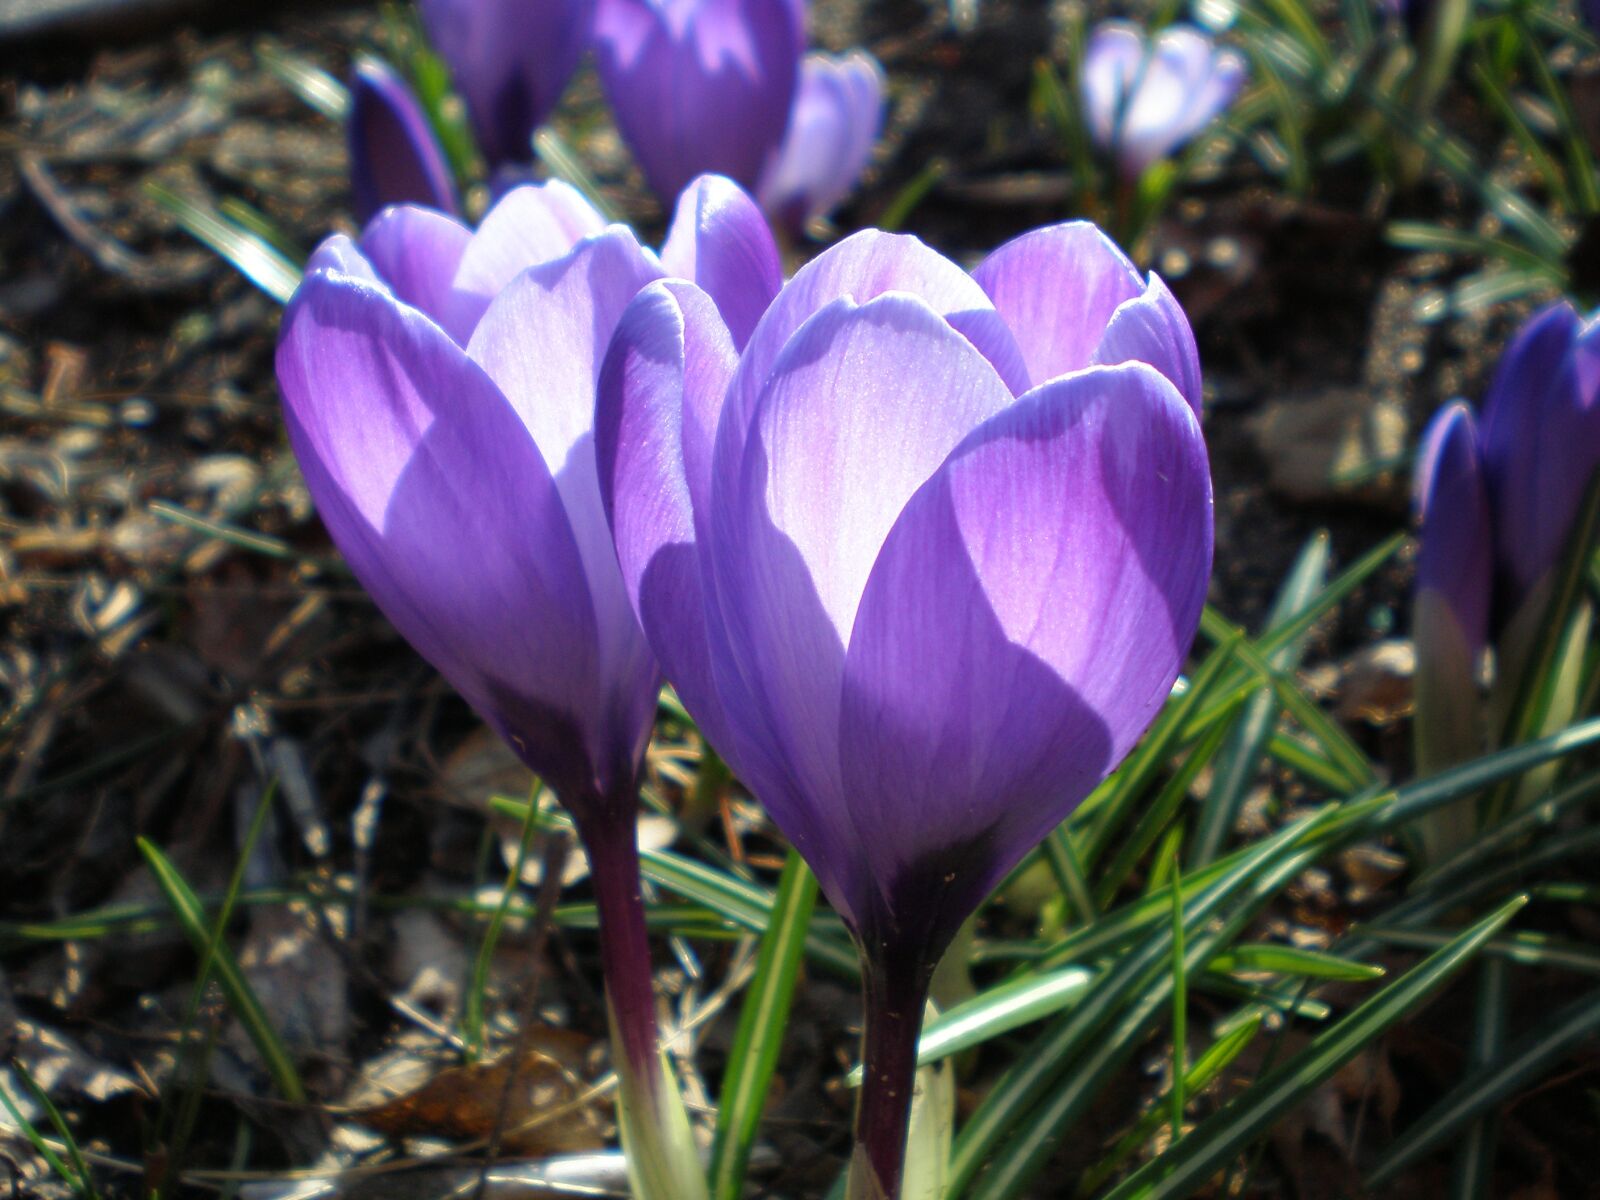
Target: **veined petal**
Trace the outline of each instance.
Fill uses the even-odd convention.
[[[1152,272],[1141,296],[1124,302],[1116,310],[1092,359],[1096,364],[1113,365],[1123,362],[1145,362],[1155,367],[1174,384],[1198,416],[1202,412],[1203,390],[1199,357],[1193,331],[1181,307],[1164,282]]]
[[[1417,566],[1417,589],[1438,592],[1455,615],[1470,654],[1480,656],[1487,642],[1492,581],[1492,533],[1476,423],[1467,404],[1457,400],[1439,411],[1425,433],[1416,468],[1416,508],[1420,519],[1421,541]]]
[[[381,211],[362,231],[359,249],[398,299],[425,313],[442,325],[451,308],[454,276],[473,234],[451,215],[424,208],[401,204]]]
[[[351,104],[347,125],[353,212],[358,222],[365,223],[387,205],[414,202],[453,214],[457,209],[454,181],[427,115],[410,86],[388,64],[366,55],[357,59],[350,91]]]
[[[1030,378],[1037,384],[1091,364],[1108,326],[1120,305],[1141,295],[1145,288],[1138,271],[1113,241],[1089,221],[1074,221],[1036,229],[999,247],[973,272],[1020,345]]]
[[[487,376],[429,319],[361,280],[324,271],[307,277],[285,315],[276,363],[290,439],[324,522],[355,573],[396,627],[516,749],[530,766],[564,788],[599,768],[578,731],[592,727],[601,701],[596,685],[595,622],[577,546],[553,481],[519,418]]]
[[[743,348],[755,326],[783,285],[782,264],[773,235],[759,207],[742,188],[725,176],[707,175],[696,178],[678,199],[674,217],[661,252],[662,264],[668,274],[692,281],[714,300],[738,348]]]
[[[600,376],[595,435],[602,491],[629,599],[662,668],[708,741],[732,762],[737,759],[709,662],[706,603],[697,538],[697,508],[690,473],[699,474],[699,488],[709,492],[710,437],[738,354],[713,300],[693,284],[671,279],[647,286],[629,305],[617,327]]]
[[[1144,40],[1138,28],[1123,22],[1106,22],[1098,26],[1088,41],[1084,54],[1081,81],[1083,108],[1091,134],[1100,146],[1109,147],[1115,138],[1117,127],[1127,108],[1145,56]]]
[[[840,299],[814,315],[792,339],[763,388],[739,473],[712,479],[713,518],[707,546],[727,650],[717,665],[738,677],[718,684],[731,720],[752,731],[779,775],[771,777],[747,754],[739,767],[788,835],[814,848],[848,836],[850,809],[838,780],[838,703],[844,648],[868,572],[904,503],[968,431],[1012,402],[1012,394],[987,360],[923,301],[911,296],[885,295],[860,306]]]
[[[453,285],[453,310],[447,326],[463,345],[492,299],[524,269],[566,256],[582,239],[601,233],[606,227],[604,219],[573,186],[557,179],[542,184],[511,189],[486,215],[463,254]]]
[[[787,127],[803,46],[791,0],[672,0],[601,0],[597,28],[597,65],[617,123],[652,189],[661,197],[676,196],[691,179],[702,173],[721,173],[753,188]]]
[[[629,602],[603,507],[594,446],[596,387],[604,354],[621,315],[642,287],[661,275],[657,263],[622,226],[581,242],[571,254],[525,271],[495,297],[476,329],[466,352],[497,385],[522,422],[555,481],[579,548],[597,618],[602,682],[615,690],[626,711],[618,717],[647,727],[654,705],[655,668]]]
[[[1164,702],[1197,628],[1212,559],[1211,491],[1205,447],[1193,412],[1166,379],[1143,363],[1091,369],[1046,383],[977,429],[907,504],[872,569],[850,639],[839,724],[844,792],[850,798],[862,860],[855,872],[901,932],[931,921],[935,934],[947,934],[1040,837],[1066,816],[1130,749]]]

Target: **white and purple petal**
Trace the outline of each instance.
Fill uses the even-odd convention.
[[[662,265],[668,274],[693,282],[713,298],[737,346],[742,350],[755,326],[783,285],[782,263],[772,232],[759,207],[743,189],[725,176],[707,175],[696,178],[679,197],[661,254]]]

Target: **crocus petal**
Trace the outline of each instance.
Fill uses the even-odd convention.
[[[594,20],[594,0],[540,0],[536,3],[518,3],[511,0],[420,0],[419,9],[430,40],[449,67],[456,87],[463,97],[480,147],[491,166],[531,160],[531,135],[554,109],[590,39]]]
[[[593,430],[597,379],[606,348],[624,310],[643,286],[661,275],[658,265],[620,225],[581,243],[569,256],[526,270],[496,296],[474,331],[467,353],[493,380],[522,421],[557,486],[580,551],[597,618],[600,680],[615,696],[615,710],[607,718],[624,723],[618,737],[601,744],[641,744],[653,712],[655,668],[632,611],[605,516],[595,458]]]
[[[831,247],[795,273],[762,318],[745,349],[729,395],[717,439],[716,470],[736,471],[748,425],[761,389],[777,359],[799,327],[829,303],[846,296],[861,304],[890,292],[906,292],[922,299],[987,357],[1014,393],[1027,389],[1028,373],[1014,336],[981,287],[967,273],[914,237],[865,229]]]
[[[429,209],[405,205],[388,208],[367,225],[360,237],[360,250],[398,299],[430,316],[441,325],[452,307],[453,279],[473,234],[454,217]]]
[[[516,749],[527,763],[559,786],[588,781],[585,748],[573,732],[586,726],[597,709],[594,617],[567,515],[543,461],[515,412],[486,375],[432,321],[366,282],[325,269],[307,277],[286,313],[276,362],[290,438],[323,521],[355,573],[396,627]]]
[[[766,172],[758,189],[762,205],[777,220],[796,231],[831,212],[846,196],[867,165],[882,124],[885,81],[881,66],[870,55],[857,51],[841,58],[813,52],[802,61],[799,86],[787,132],[777,156]]]
[[[844,792],[850,799],[862,861],[854,876],[879,893],[890,924],[902,932],[928,921],[945,936],[1037,840],[1064,818],[1133,746],[1168,696],[1198,624],[1212,558],[1211,492],[1205,447],[1193,412],[1168,381],[1143,363],[1089,370],[1044,384],[976,430],[905,507],[872,569],[850,639],[839,724]]]
[[[599,72],[617,123],[652,189],[661,197],[675,197],[692,178],[703,173],[722,173],[752,188],[785,134],[803,46],[791,0],[600,0],[596,40]]]
[[[350,108],[347,126],[353,215],[364,224],[388,204],[415,203],[452,213],[458,209],[452,175],[426,113],[411,88],[389,65],[372,57],[357,59],[350,90]]]
[[[837,720],[844,647],[868,572],[904,503],[969,430],[1013,401],[1011,393],[989,362],[920,298],[892,294],[859,306],[844,298],[813,315],[780,356],[763,390],[737,476],[713,478],[713,517],[707,546],[726,648],[715,664],[724,705],[750,729],[779,771],[769,775],[755,754],[740,753],[739,768],[781,826],[802,850],[825,849],[847,833],[851,815],[838,781]]]
[[[1131,100],[1131,93],[1139,74],[1145,54],[1144,39],[1136,27],[1121,22],[1106,22],[1099,26],[1089,39],[1084,54],[1081,80],[1083,108],[1092,136],[1099,145],[1109,148],[1115,136],[1118,122]]]
[[[565,256],[582,239],[604,231],[605,220],[574,187],[558,179],[543,184],[512,189],[487,213],[462,256],[453,287],[452,310],[446,326],[464,343],[493,297],[526,268]]]
[[[1439,411],[1427,429],[1418,458],[1415,486],[1421,536],[1417,567],[1417,589],[1439,593],[1457,623],[1468,652],[1476,658],[1487,643],[1492,582],[1492,533],[1476,423],[1467,404],[1457,400]]]
[[[1504,353],[1484,407],[1481,441],[1495,523],[1496,549],[1509,578],[1508,612],[1560,561],[1587,488],[1600,459],[1600,407],[1595,390],[1583,387],[1595,326],[1585,327],[1569,303],[1562,302],[1531,318]]]
[[[1140,296],[1145,288],[1137,270],[1112,240],[1090,222],[1076,221],[1050,226],[1027,233],[997,248],[973,273],[1018,341],[1032,381],[1042,382],[1091,364],[1108,325],[1121,304]]]
[[[713,298],[738,348],[743,348],[756,324],[783,285],[782,265],[774,237],[759,207],[742,188],[724,176],[708,175],[699,177],[679,196],[674,217],[660,255],[666,273],[695,283]]]
[[[705,602],[696,529],[708,502],[711,439],[723,397],[738,359],[734,343],[711,297],[684,280],[668,280],[648,285],[630,304],[618,324],[601,373],[596,410],[595,439],[601,486],[629,599],[667,677],[708,740],[727,758],[735,754],[710,667]]]
[[[1096,364],[1113,365],[1122,362],[1145,362],[1155,367],[1175,385],[1197,414],[1202,412],[1203,392],[1200,362],[1193,331],[1180,305],[1162,280],[1152,272],[1142,296],[1125,302],[1116,310],[1094,355]]]

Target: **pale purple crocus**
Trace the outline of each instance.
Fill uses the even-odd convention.
[[[386,208],[356,241],[337,235],[318,248],[284,317],[276,364],[290,440],[321,518],[352,569],[391,622],[559,796],[572,814],[592,866],[617,1066],[623,1080],[624,1130],[638,1195],[657,1200],[703,1195],[704,1184],[681,1106],[658,1051],[635,833],[637,787],[661,676],[634,614],[613,546],[597,478],[594,431],[595,379],[614,326],[640,288],[666,273],[657,257],[621,226],[608,226],[574,189],[554,182],[510,191],[473,231],[437,211],[404,206]],[[725,181],[700,181],[686,198],[663,255],[717,296],[733,319],[752,320],[781,282],[769,231],[753,201]]]
[[[1124,179],[1136,179],[1153,164],[1169,156],[1229,106],[1245,82],[1248,68],[1238,51],[1219,46],[1197,28],[1181,24],[1166,27],[1150,41],[1139,26],[1113,20],[1101,24],[1090,37],[1082,58],[1081,99],[1088,128],[1097,145],[1111,157]]]
[[[595,0],[419,0],[419,11],[430,41],[448,66],[456,89],[464,99],[474,135],[491,169],[506,164],[532,161],[532,135],[553,111],[593,36]]]
[[[602,484],[629,596],[667,675],[699,725],[808,862],[863,953],[868,1018],[851,1195],[898,1194],[919,1024],[930,971],[955,931],[991,888],[1122,759],[1161,707],[1187,653],[1203,603],[1212,552],[1211,487],[1199,423],[1200,369],[1188,321],[1160,279],[1142,276],[1092,224],[1071,223],[1038,230],[999,248],[971,276],[914,238],[864,230],[829,249],[790,279],[741,351],[706,294],[672,279],[647,286],[624,313],[601,374],[596,432]]]
[[[771,219],[796,232],[828,214],[848,195],[868,163],[883,123],[885,76],[876,59],[860,50],[843,56],[809,53],[802,62],[799,86],[785,135],[776,157],[763,175],[757,195]]]
[[[694,176],[710,172],[727,175],[747,188],[755,188],[772,160],[788,126],[804,49],[804,12],[802,0],[599,0],[595,39],[599,74],[618,126],[652,190],[662,197],[675,196]]]
[[[426,112],[410,85],[388,64],[369,55],[357,58],[352,74],[347,130],[352,213],[362,225],[390,204],[414,203],[454,214],[458,207],[453,175]]]

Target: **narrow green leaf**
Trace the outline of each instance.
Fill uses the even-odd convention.
[[[891,232],[900,229],[921,204],[933,191],[949,172],[951,166],[947,160],[935,157],[929,160],[895,195],[879,215],[878,228]]]
[[[1183,906],[1181,900],[1181,870],[1174,855],[1171,893],[1172,987],[1172,1057],[1170,1099],[1171,1135],[1174,1142],[1182,1138],[1186,1098],[1185,1086],[1187,1031],[1187,976],[1185,962]]]
[[[817,881],[798,854],[791,849],[776,891],[770,924],[762,936],[755,974],[749,984],[720,1090],[716,1131],[711,1154],[710,1180],[713,1200],[737,1200],[743,1193],[745,1170],[776,1065],[805,948],[806,935],[818,893]]]
[[[49,1142],[27,1118],[4,1086],[0,1084],[0,1101],[19,1129],[36,1151],[63,1181],[81,1192],[83,1184],[56,1152]],[[40,1091],[20,1063],[13,1063],[19,1076],[36,1096]]]
[[[1556,1012],[1542,1015],[1536,1028],[1525,1034],[1493,1060],[1471,1072],[1385,1151],[1367,1179],[1368,1186],[1379,1187],[1458,1133],[1466,1123],[1491,1110],[1539,1076],[1573,1048],[1600,1029],[1600,989],[1587,994]]]
[[[533,146],[540,159],[553,175],[576,188],[609,223],[618,219],[607,203],[597,183],[584,167],[580,158],[550,126],[543,126],[533,136]]]
[[[185,231],[212,250],[268,295],[281,304],[286,304],[300,282],[301,269],[265,239],[228,221],[213,209],[201,205],[152,180],[146,180],[143,186],[146,196],[159,207],[171,215]]]
[[[1267,943],[1244,943],[1212,959],[1208,969],[1219,972],[1249,971],[1334,981],[1363,982],[1382,977],[1386,972],[1380,966],[1357,962],[1332,953]]]
[[[86,1200],[99,1200],[99,1193],[95,1186],[86,1161],[74,1135],[57,1106],[20,1061],[13,1062],[13,1068],[45,1113],[67,1153],[73,1170],[71,1175],[65,1177]],[[34,1144],[44,1154],[42,1140]],[[56,1167],[59,1160],[54,1160],[51,1166]],[[51,1161],[54,1156],[47,1156],[47,1161]]]
[[[249,982],[225,941],[213,937],[205,922],[205,914],[197,896],[163,852],[151,842],[140,837],[137,845],[196,953],[203,959],[209,954],[215,976],[234,1013],[257,1049],[275,1086],[284,1099],[296,1104],[305,1102],[305,1092],[293,1062]]]
[[[1481,1068],[1494,1062],[1502,1052],[1506,1031],[1509,970],[1504,960],[1486,956],[1479,968],[1473,1035],[1469,1050],[1469,1066]],[[1471,1123],[1457,1145],[1451,1181],[1451,1200],[1487,1200],[1492,1191],[1493,1166],[1498,1142],[1498,1121],[1495,1113],[1483,1113]]]
[[[1454,939],[1450,944],[1371,997],[1333,1025],[1318,1034],[1306,1048],[1257,1081],[1157,1159],[1147,1163],[1110,1192],[1105,1200],[1174,1200],[1191,1194],[1201,1183],[1363,1049],[1424,1002],[1476,954],[1527,902],[1519,896]]]
[[[342,123],[346,119],[350,102],[348,89],[342,82],[304,58],[274,43],[264,43],[256,46],[256,59],[274,76],[286,84],[309,106],[331,120]]]
[[[520,885],[527,856],[539,827],[537,799],[540,787],[536,779],[532,786],[514,858],[507,871],[497,903],[479,945],[468,981],[461,1023],[465,1055],[469,1062],[479,1061],[486,1047],[486,998],[494,956],[513,899]]]

